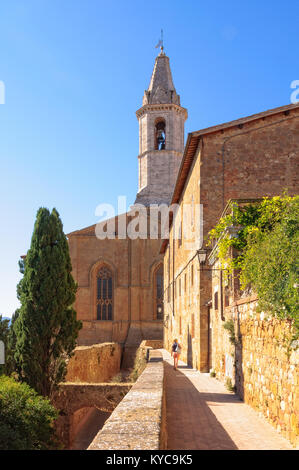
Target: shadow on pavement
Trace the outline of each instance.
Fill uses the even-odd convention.
[[[168,440],[167,449],[178,450],[239,450],[234,442],[210,409],[207,403],[210,402],[221,404],[227,402],[240,402],[237,396],[228,394],[204,393],[199,392],[189,379],[179,370],[189,368],[181,365],[178,370],[174,370],[168,362],[164,362],[166,383],[166,416]]]

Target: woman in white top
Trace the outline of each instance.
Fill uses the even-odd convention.
[[[172,345],[172,355],[174,359],[174,369],[177,370],[178,366],[178,362],[181,352],[181,345],[178,341],[178,339],[174,339],[174,341]]]

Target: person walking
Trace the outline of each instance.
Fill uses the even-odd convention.
[[[172,345],[172,355],[174,359],[174,369],[177,370],[178,366],[178,361],[181,353],[181,349],[182,349],[181,345],[178,340],[179,339],[174,339],[174,341]]]

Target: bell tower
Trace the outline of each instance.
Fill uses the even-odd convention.
[[[170,204],[184,149],[184,123],[187,118],[187,110],[180,106],[180,98],[175,89],[170,68],[169,59],[165,54],[162,45],[160,54],[156,58],[154,67],[149,87],[144,93],[142,106],[136,113],[139,123],[139,186],[135,202],[148,206],[152,204]]]

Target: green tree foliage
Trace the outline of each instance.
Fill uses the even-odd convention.
[[[5,346],[5,353],[6,355],[8,337],[9,331],[9,320],[2,317],[2,315],[0,315],[0,340],[3,341],[3,342]],[[4,372],[5,371],[5,367],[4,365],[0,365],[0,374]]]
[[[298,289],[299,279],[299,196],[292,197],[285,195],[271,198],[265,198],[261,201],[243,206],[233,205],[231,213],[222,218],[214,229],[209,233],[209,243],[216,239],[218,243],[218,254],[222,268],[229,273],[236,269],[240,271],[240,279],[243,290],[250,285],[257,293],[259,300],[259,309],[281,318],[292,320],[297,338],[299,329],[299,293]]]
[[[254,230],[248,238],[241,275],[241,281],[243,286],[250,284],[257,293],[259,298],[258,307],[259,311],[266,311],[271,314],[283,319],[292,319],[294,324],[297,338],[299,331],[299,198],[295,198],[286,206],[283,217],[271,228],[263,231],[259,230]]]
[[[6,345],[9,329],[9,319],[3,318],[1,314],[0,316],[0,340],[2,340]]]
[[[75,295],[77,288],[71,273],[72,270],[67,240],[63,232],[62,224],[57,211],[53,209],[51,214],[47,208],[40,208],[37,213],[31,244],[24,263],[19,267],[23,269],[24,275],[17,288],[18,296],[21,304],[18,317],[14,324],[14,333],[16,337],[16,342],[14,358],[22,381],[26,382],[40,394],[44,396],[50,396],[56,385],[64,379],[66,372],[66,359],[72,355],[78,333],[82,325],[76,318],[76,313],[72,307],[75,300]]]
[[[19,309],[17,309],[14,313],[11,319],[10,325],[7,337],[6,348],[6,356],[5,369],[4,369],[6,374],[9,375],[15,372],[17,373],[18,371],[17,365],[14,357],[17,339],[15,331],[15,322],[19,315]]]
[[[0,378],[0,450],[39,450],[54,449],[57,445],[53,427],[54,421],[58,417],[58,413],[48,400],[40,396],[31,388],[27,384],[18,382],[10,377],[2,375]]]
[[[247,245],[250,236],[252,232],[265,232],[269,233],[275,226],[280,221],[284,218],[289,206],[294,204],[298,206],[299,196],[292,197],[285,195],[271,198],[266,197],[261,201],[241,206],[236,203],[233,204],[231,213],[221,218],[216,226],[209,232],[208,241],[208,245],[212,245],[214,240],[217,240],[218,246],[218,255],[223,268],[230,272],[234,269],[242,269]],[[232,247],[239,255],[232,258]],[[239,229],[236,237],[234,228]]]

